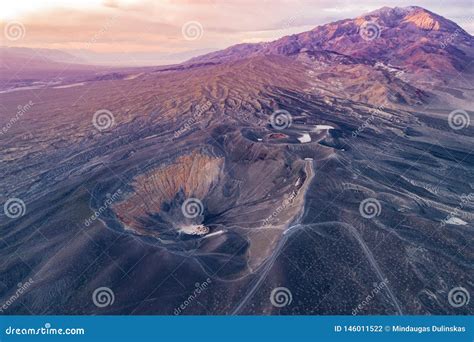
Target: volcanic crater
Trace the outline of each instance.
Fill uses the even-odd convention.
[[[157,244],[176,253],[188,253],[192,251],[197,255],[213,253],[217,250],[233,251],[233,249],[221,248],[223,244],[234,243],[238,241],[245,245],[245,258],[251,268],[256,267],[266,258],[281,235],[303,210],[305,191],[313,175],[310,163],[275,145],[269,147],[248,141],[236,131],[230,134],[224,151],[211,146],[207,146],[184,152],[168,162],[151,167],[133,177],[128,185],[129,190],[112,206],[113,216],[125,232],[142,237],[147,241]],[[260,234],[264,230],[270,230],[266,235]],[[238,140],[240,148],[236,148],[235,140]]]

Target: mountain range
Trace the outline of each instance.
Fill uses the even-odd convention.
[[[312,77],[332,88],[332,83],[343,86],[328,90],[341,93],[355,100],[368,101],[370,97],[381,94],[399,102],[413,103],[425,103],[428,96],[445,101],[461,104],[463,99],[462,91],[474,71],[472,60],[474,54],[473,37],[455,23],[420,7],[412,6],[403,8],[393,8],[385,7],[353,19],[347,19],[319,26],[310,31],[284,37],[272,42],[239,44],[222,50],[195,57],[182,64],[163,68],[181,69],[202,65],[227,63],[265,56],[284,56],[303,64],[312,73]],[[16,87],[15,81],[22,82],[23,78],[40,81],[62,70],[61,77],[66,78],[71,77],[73,82],[77,81],[78,72],[84,74],[96,73],[100,75],[119,72],[130,73],[129,68],[117,67],[95,66],[88,61],[86,52],[76,54],[48,49],[4,48],[0,49],[3,88]],[[132,71],[151,70],[151,67],[140,67]],[[446,91],[445,86],[448,82],[453,89]],[[378,104],[386,103],[379,97]],[[331,82],[326,82],[330,76]]]

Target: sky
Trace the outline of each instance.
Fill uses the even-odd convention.
[[[474,17],[473,0],[406,1],[334,0],[311,1],[305,0],[152,0],[6,0],[0,2],[0,22],[3,29],[1,45],[7,46],[60,49],[66,51],[81,52],[86,59],[104,59],[103,63],[110,63],[110,59],[119,59],[124,55],[137,59],[137,63],[146,64],[146,59],[155,62],[157,58],[166,63],[180,61],[205,52],[224,48],[237,43],[249,42],[270,41],[285,35],[306,31],[318,25],[342,19],[353,18],[384,6],[399,7],[414,5],[420,6],[454,21],[470,33],[474,35]]]

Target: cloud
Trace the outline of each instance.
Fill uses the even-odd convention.
[[[130,52],[153,52],[166,54],[205,49],[218,49],[242,42],[269,41],[285,35],[304,31],[325,23],[337,20],[356,17],[370,11],[384,6],[384,2],[371,0],[361,0],[356,4],[351,0],[322,0],[317,2],[308,0],[273,0],[269,1],[239,0],[157,0],[153,1],[109,0],[86,0],[80,5],[73,5],[71,0],[58,0],[50,1],[54,5],[34,8],[26,8],[23,0],[15,0],[5,9],[5,13],[16,13],[17,17],[12,19],[20,20],[25,26],[27,32],[21,41],[9,42],[9,45],[37,47],[52,47],[62,49],[89,49],[96,52],[116,53],[125,51]],[[455,21],[470,33],[474,31],[474,20],[467,9],[471,8],[471,0],[457,0],[447,3],[435,3],[431,1],[416,1],[394,0],[389,3],[390,7],[399,6],[418,5]],[[185,40],[182,34],[182,25],[189,21],[198,21],[203,29],[202,37],[197,40]],[[14,7],[17,2],[19,7]]]

